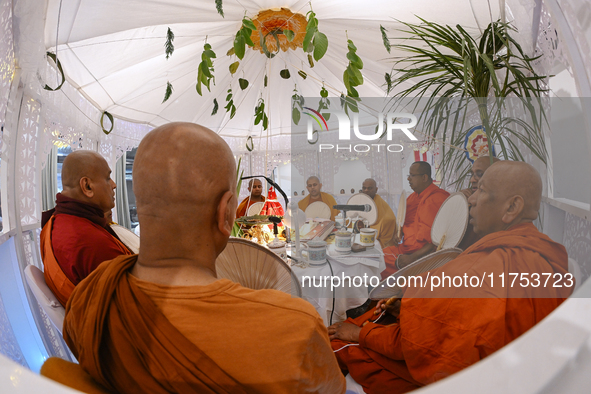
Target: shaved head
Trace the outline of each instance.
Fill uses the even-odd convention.
[[[484,236],[497,231],[505,230],[517,224],[529,223],[536,219],[540,208],[543,184],[539,173],[530,165],[524,162],[500,161],[490,166],[479,182],[478,190],[469,198],[471,222],[474,228],[474,232],[480,236]]]
[[[495,157],[492,158],[492,164],[490,156],[481,156],[475,160],[470,171],[470,189],[474,192],[476,191],[478,184],[484,173],[491,165],[495,163],[501,161]]]
[[[376,181],[375,180],[371,178],[366,178],[362,184],[362,188],[361,192],[369,196],[373,199],[374,199],[376,194],[378,190]]]
[[[319,177],[315,176],[310,176],[307,180],[306,182],[308,183],[312,181],[313,182],[321,183]]]
[[[79,188],[79,182],[82,177],[91,176],[103,165],[108,165],[105,159],[101,155],[96,152],[87,150],[78,150],[67,155],[63,163],[61,175],[62,179],[63,190]]]
[[[98,206],[103,212],[111,210],[114,206],[114,190],[116,186],[115,182],[111,179],[111,170],[107,162],[101,155],[96,152],[87,150],[78,150],[69,154],[65,159],[63,163],[61,175],[63,188],[62,195],[91,204]]]
[[[217,256],[225,247],[232,228],[236,209],[236,165],[232,152],[224,140],[211,130],[193,123],[171,123],[154,129],[144,137],[137,150],[133,170],[133,188],[136,196],[137,210],[142,232],[140,258],[145,264],[159,260],[179,259],[183,261],[207,260],[206,264],[213,265]]]

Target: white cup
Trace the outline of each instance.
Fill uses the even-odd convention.
[[[361,245],[366,246],[374,246],[376,237],[377,230],[376,229],[368,228],[364,228],[360,230],[360,241]]]
[[[347,227],[351,224],[351,218],[347,217],[346,219],[341,216],[337,216],[336,218],[335,216],[335,222],[336,222],[338,226],[337,226],[338,228]]]
[[[335,250],[340,253],[349,253],[351,250],[352,240],[353,234],[348,231],[338,231],[335,236]]]
[[[287,255],[286,242],[275,239],[274,241],[268,244],[267,245],[268,248],[274,253],[280,257],[285,261],[287,259]]]
[[[307,262],[311,265],[322,265],[326,263],[326,258],[327,242],[320,240],[314,240],[302,245],[306,249],[307,255]]]

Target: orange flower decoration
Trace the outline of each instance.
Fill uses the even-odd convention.
[[[270,32],[276,30],[281,33],[285,28],[293,31],[295,35],[293,40],[289,42],[284,34],[278,35],[281,49],[285,52],[289,48],[294,50],[298,47],[302,47],[306,31],[307,21],[304,15],[294,13],[285,7],[278,10],[268,10],[260,11],[253,21],[257,29],[251,33],[251,38],[255,46],[253,49],[258,50],[263,53],[260,43],[260,33],[265,36]],[[277,51],[277,40],[270,34],[266,39],[267,49],[272,53]]]

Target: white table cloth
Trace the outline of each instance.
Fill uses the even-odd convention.
[[[334,245],[329,245],[328,262],[323,265],[304,268],[292,264],[292,269],[302,285],[302,297],[313,305],[328,327],[331,323],[331,313],[333,323],[346,320],[346,311],[359,306],[366,302],[372,280],[375,287],[380,281],[380,274],[385,268],[384,256],[377,241],[375,246],[361,253],[352,253],[348,255],[339,255],[334,252]],[[334,314],[333,311],[333,294],[334,296]],[[351,277],[351,284],[347,278]],[[343,285],[343,276],[346,280]],[[331,284],[335,285],[331,290]]]

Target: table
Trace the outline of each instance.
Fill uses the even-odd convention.
[[[378,241],[373,248],[360,253],[352,253],[348,255],[337,254],[334,250],[334,244],[328,244],[328,262],[320,266],[311,266],[304,268],[292,264],[292,270],[299,280],[302,287],[302,297],[313,305],[323,319],[326,326],[331,325],[331,313],[333,309],[333,289],[335,304],[332,316],[332,323],[346,320],[346,311],[359,306],[367,301],[370,288],[377,286],[381,279],[380,274],[385,268],[384,256]]]

